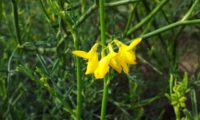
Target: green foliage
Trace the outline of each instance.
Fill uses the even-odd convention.
[[[169,94],[165,94],[167,98],[168,98],[171,103],[172,107],[173,106],[175,114],[176,114],[176,119],[179,120],[181,119],[180,112],[184,110],[182,109],[186,107],[186,102],[187,98],[186,97],[186,93],[189,92],[188,85],[188,76],[186,72],[184,75],[184,76],[183,80],[179,82],[179,80],[177,83],[176,77],[175,79],[173,75],[170,76],[169,83],[170,92]]]
[[[77,49],[88,51],[94,43],[100,41],[100,31],[99,6],[99,1],[94,0],[0,0],[0,120],[27,120],[39,119],[47,120],[52,119],[58,120],[65,119],[70,120],[77,119],[78,112],[77,111],[78,96],[82,96],[82,114],[79,116],[84,120],[95,120],[100,118],[101,107],[103,92],[103,80],[95,80],[93,76],[87,76],[83,74],[86,68],[85,60],[79,60],[80,64],[79,68],[81,85],[81,89],[78,93],[77,78],[77,63],[70,51]],[[135,66],[129,65],[129,74],[119,74],[111,70],[107,98],[107,103],[105,119],[110,120],[116,119],[117,120],[164,120],[175,119],[175,116],[172,105],[176,111],[181,111],[180,116],[188,120],[199,120],[199,112],[200,70],[200,41],[199,43],[200,36],[199,32],[200,24],[200,11],[199,0],[179,0],[175,1],[169,0],[104,0],[105,39],[107,43],[116,38],[127,44],[137,37],[142,37],[144,41],[136,48],[137,58],[137,63]],[[189,75],[185,74],[182,81],[182,74],[185,70]],[[166,100],[165,92],[171,104]],[[167,82],[170,77],[170,83]],[[170,92],[166,91],[170,88]]]

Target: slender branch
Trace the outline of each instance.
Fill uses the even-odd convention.
[[[128,29],[130,28],[132,20],[133,20],[133,17],[137,4],[133,4],[131,7],[131,8],[128,19],[124,32],[123,36],[127,34]]]
[[[95,11],[97,7],[96,3],[95,3],[81,16],[78,20],[77,22],[76,20],[76,22],[73,26],[72,28],[75,29],[76,28],[85,21],[87,17],[88,17]]]
[[[151,19],[152,19],[152,17],[156,15],[156,12],[157,14],[160,10],[169,0],[163,0],[153,11],[140,22],[137,24],[132,28],[128,31],[126,35],[128,36],[129,35],[135,31],[147,22]]]
[[[12,0],[13,10],[14,18],[14,22],[16,34],[17,41],[20,46],[22,44],[21,39],[19,26],[18,13],[18,9],[17,2],[14,0]]]
[[[156,30],[141,36],[143,39],[149,38],[158,34],[169,30],[178,26],[185,25],[200,24],[200,19],[196,19],[194,20],[179,21],[168,25],[160,28]]]
[[[182,21],[183,21],[189,18],[191,15],[193,11],[197,4],[198,4],[199,0],[195,0],[190,9],[189,10],[181,20]]]
[[[84,13],[85,12],[86,0],[81,0],[81,13]]]
[[[141,1],[139,0],[122,0],[120,1],[107,3],[104,4],[105,7],[113,7],[127,4]]]

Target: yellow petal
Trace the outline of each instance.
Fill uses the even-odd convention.
[[[96,52],[98,47],[98,43],[95,43],[92,47],[89,52],[87,52],[79,50],[72,51],[72,55],[73,54],[80,57],[87,59],[91,58]]]
[[[98,65],[98,55],[96,52],[95,55],[94,53],[92,57],[90,57],[90,59],[88,61],[87,65],[87,69],[85,73],[87,76],[87,74],[91,74],[94,73],[94,72]]]
[[[120,59],[120,57],[117,57],[117,62],[122,66],[123,70],[127,75],[129,70],[128,69],[128,67],[126,63],[123,59]]]
[[[136,38],[136,39],[132,41],[128,47],[128,50],[131,50],[132,49],[141,42],[142,38]]]
[[[122,57],[126,63],[131,64],[136,64],[136,58],[135,54],[131,51],[132,52],[125,52],[121,53],[123,54],[123,57]]]
[[[111,67],[119,73],[121,73],[122,68],[121,67],[119,63],[113,58],[112,60],[111,58],[110,65]]]
[[[109,70],[109,65],[108,67],[109,61],[108,57],[105,57],[101,59],[97,68],[94,73],[96,79],[100,79],[104,77]]]
[[[111,67],[119,73],[121,73],[121,68],[120,64],[118,64],[115,58],[115,57],[111,59],[109,64],[110,64]],[[108,44],[108,47],[110,52],[114,52],[114,51],[111,44]]]
[[[81,57],[87,59],[89,58],[89,56],[87,52],[78,50],[74,50],[76,51],[72,51],[72,54],[77,55],[75,56]]]
[[[116,53],[112,52],[110,53],[106,56],[101,59],[99,63],[97,68],[96,69],[94,73],[96,79],[99,79],[104,78],[104,77],[107,73],[109,70],[109,64],[111,59],[115,56],[116,56]]]

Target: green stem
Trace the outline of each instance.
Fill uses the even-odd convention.
[[[188,12],[187,12],[181,20],[182,21],[184,21],[190,17],[193,11],[197,4],[198,4],[199,0],[195,0]]]
[[[17,2],[14,0],[12,0],[13,10],[14,18],[14,22],[16,34],[18,44],[21,45],[22,44],[21,39],[19,26],[18,13],[18,9]]]
[[[101,116],[100,120],[105,120],[106,111],[107,101],[108,89],[109,83],[108,85],[109,76],[107,76],[104,78],[104,82],[103,95],[102,101],[101,112]]]
[[[77,120],[81,120],[82,106],[82,94],[81,96],[82,88],[81,73],[81,69],[80,60],[77,56],[76,59],[76,65],[77,71],[76,69],[77,84]],[[75,49],[79,49],[79,45],[76,34],[74,33],[76,32],[72,32],[73,40],[74,38]]]
[[[178,26],[185,25],[200,24],[200,19],[195,19],[197,20],[192,20],[180,21],[170,24],[166,26],[160,28],[156,30],[141,36],[143,39],[149,38],[156,35],[169,30]]]
[[[127,23],[125,28],[124,35],[123,35],[124,37],[127,33],[127,32],[131,25],[133,18],[133,14],[134,16],[135,9],[137,5],[138,4],[133,4],[133,5],[129,7],[131,7],[130,10],[131,8],[129,15]]]
[[[76,57],[76,71],[77,87],[77,107],[76,114],[77,120],[81,120],[82,108],[82,94],[81,96],[82,88],[81,73],[81,67],[80,58]],[[71,33],[72,36],[74,41],[74,47],[76,50],[79,49],[79,42],[77,38],[76,32],[74,30],[72,26],[68,21],[69,20],[65,19],[64,20],[65,16],[64,14],[61,14],[62,18],[67,26],[67,27]]]
[[[139,0],[122,0],[120,1],[107,3],[104,4],[106,8],[107,7],[113,7],[121,5],[129,4],[130,3],[139,2]]]
[[[3,10],[2,8],[3,2],[4,1],[0,0],[0,23],[1,21]]]
[[[77,22],[76,20],[76,22],[73,26],[72,28],[74,29],[78,27],[82,22],[83,24],[84,19],[85,21],[86,19],[87,18],[94,12],[97,7],[96,3],[95,3],[81,16],[78,20]]]
[[[175,114],[176,116],[176,120],[181,120],[180,117],[180,108],[178,107],[174,107]]]
[[[81,13],[84,13],[85,11],[86,0],[81,0]]]
[[[163,0],[153,11],[140,22],[137,24],[127,32],[126,36],[127,34],[127,36],[133,33],[134,32],[147,22],[151,19],[154,18],[152,17],[156,15],[156,12],[157,14],[160,10],[169,0]]]
[[[105,46],[106,42],[105,35],[105,28],[104,15],[104,0],[99,0],[99,7],[100,19],[100,23],[101,37],[101,42],[102,46]],[[105,55],[105,52],[104,53]]]
[[[104,13],[104,0],[99,0],[99,6],[100,22],[101,38],[101,44],[104,48],[106,44],[105,33],[105,28]],[[101,113],[100,119],[103,120],[105,120],[106,108],[107,102],[108,86],[108,81],[109,79],[107,75],[104,79],[104,83],[103,96],[102,100]],[[102,51],[103,56],[107,53],[104,51]],[[103,47],[102,49],[104,49]]]

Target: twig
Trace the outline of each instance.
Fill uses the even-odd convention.
[[[105,7],[113,7],[127,4],[137,2],[139,2],[139,0],[122,0],[120,1],[107,3],[104,4]]]
[[[185,25],[187,25],[200,24],[200,19],[196,19],[194,20],[190,20],[180,21],[167,25],[156,30],[141,36],[144,40],[145,39],[149,38],[158,34],[169,30],[178,26]]]
[[[163,0],[149,15],[145,17],[142,21],[135,25],[136,26],[132,28],[127,32],[126,36],[130,35],[131,34],[143,25],[151,19],[153,19],[151,18],[157,14],[155,13],[158,13],[163,6],[169,1],[167,0]]]

